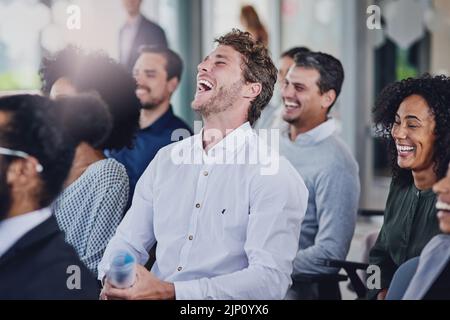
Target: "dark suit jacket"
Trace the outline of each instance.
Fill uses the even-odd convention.
[[[137,59],[139,56],[139,48],[144,45],[167,47],[167,41],[165,33],[163,29],[158,25],[150,21],[142,16],[136,36],[133,42],[129,57],[128,57],[126,65],[127,70],[131,72]],[[122,29],[120,31],[119,38],[120,44],[122,41]],[[122,61],[122,57],[120,57],[120,61]],[[121,55],[121,50],[119,50],[119,51]]]
[[[99,293],[99,286],[97,281],[87,268],[83,264],[72,247],[65,242],[63,233],[59,230],[55,217],[51,217],[27,233],[14,244],[0,259],[0,299],[98,299]],[[68,273],[68,267],[73,265],[78,266],[80,271],[81,289],[69,289],[67,283],[69,278],[69,284],[73,284],[71,276],[77,274],[72,271]]]

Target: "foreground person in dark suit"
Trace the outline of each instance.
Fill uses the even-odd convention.
[[[71,246],[65,243],[63,233],[59,230],[55,219],[48,207],[60,191],[71,165],[74,151],[73,144],[63,138],[56,121],[48,114],[53,102],[39,96],[23,95],[0,98],[0,299],[96,299],[98,295],[98,283],[80,260]]]

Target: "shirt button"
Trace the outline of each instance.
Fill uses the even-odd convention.
[[[203,174],[204,176],[208,176],[208,172],[206,171],[204,171]]]
[[[179,271],[183,270],[182,269],[182,267],[180,266],[176,269]]]
[[[196,206],[196,208],[200,208],[200,203],[197,203]]]
[[[191,234],[188,238],[189,240],[193,240],[193,236]]]

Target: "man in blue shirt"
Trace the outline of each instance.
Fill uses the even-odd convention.
[[[190,136],[192,132],[188,125],[179,118],[174,115],[170,102],[171,97],[180,82],[183,65],[181,58],[174,52],[168,48],[147,46],[141,48],[139,57],[133,69],[133,74],[137,83],[136,94],[141,103],[140,120],[140,129],[137,134],[132,149],[126,148],[113,152],[109,155],[126,166],[130,181],[130,195],[133,195],[135,186],[140,177],[160,148],[179,140],[180,136],[185,137]]]

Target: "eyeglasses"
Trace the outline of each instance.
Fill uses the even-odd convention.
[[[2,155],[19,157],[25,159],[29,158],[30,156],[30,155],[22,151],[14,150],[6,148],[0,147],[0,154]],[[36,166],[36,170],[39,174],[40,173],[43,171],[43,167],[39,162]]]

